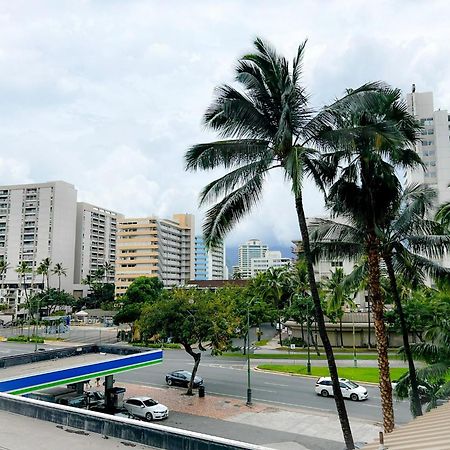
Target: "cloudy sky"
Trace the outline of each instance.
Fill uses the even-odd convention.
[[[198,190],[215,175],[211,173],[192,174],[183,172],[183,154],[190,145],[213,139],[201,126],[201,116],[211,100],[214,86],[232,80],[235,60],[250,49],[256,35],[265,38],[291,59],[299,43],[308,37],[303,79],[312,95],[312,103],[316,108],[340,95],[347,87],[355,87],[367,81],[380,79],[408,91],[414,81],[418,91],[435,91],[435,108],[450,109],[450,4],[448,0],[438,1],[399,0],[363,2],[359,0],[313,1],[242,1],[70,0],[0,0],[0,178],[2,184],[63,180],[73,183],[78,189],[80,199],[133,216],[153,214],[168,217],[177,212],[195,212],[200,231],[202,212],[197,209]],[[254,236],[274,246],[287,244],[298,235],[292,199],[281,178],[273,176],[266,188],[264,202],[229,235],[228,244],[235,245]],[[305,196],[307,215],[323,214],[321,195],[307,183]]]

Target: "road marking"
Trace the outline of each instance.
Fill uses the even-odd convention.
[[[276,391],[269,390],[262,388],[264,389],[258,388],[254,388],[253,386],[252,390],[257,391],[261,391],[271,393],[276,393]]]
[[[264,384],[269,385],[284,387],[289,387],[289,385],[276,383],[266,382],[264,382]]]

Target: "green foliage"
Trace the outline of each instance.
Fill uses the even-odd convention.
[[[225,296],[216,295],[212,292],[193,289],[175,289],[167,293],[164,297],[152,304],[146,304],[143,309],[139,327],[144,337],[149,338],[156,335],[163,339],[172,338],[175,342],[179,342],[188,352],[192,352],[192,346],[197,345],[200,350],[204,350],[206,346],[210,347],[213,354],[219,354],[230,346],[230,341],[238,325],[239,320],[234,311],[234,302],[224,302]]]
[[[164,286],[162,282],[156,277],[147,277],[143,276],[137,278],[131,283],[126,292],[122,300],[124,304],[149,303],[153,303],[159,299],[163,290]]]
[[[26,343],[30,342],[37,343],[44,343],[44,339],[42,337],[33,335],[31,336],[19,335],[17,336],[11,336],[7,338],[7,341],[17,342]]]
[[[73,296],[66,292],[57,289],[51,288],[47,290],[39,292],[35,294],[29,299],[29,304],[30,314],[31,312],[34,316],[39,308],[40,311],[45,311],[47,315],[51,315],[55,312],[58,307],[70,306],[74,306],[76,304],[76,300]]]
[[[175,349],[180,349],[182,345],[175,343],[158,343],[138,342],[134,342],[133,341],[132,346],[138,347],[151,348],[156,348]]]

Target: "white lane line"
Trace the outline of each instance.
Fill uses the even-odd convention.
[[[264,382],[264,384],[269,385],[276,386],[285,387],[289,387],[289,385],[276,383],[266,382]]]
[[[252,387],[252,390],[256,391],[260,391],[270,393],[276,393],[276,391],[268,390],[264,388],[256,388]]]

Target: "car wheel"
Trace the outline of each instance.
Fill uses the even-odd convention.
[[[153,417],[151,413],[149,412],[150,413],[146,413],[145,417],[147,421],[152,421],[153,419]]]
[[[350,399],[353,401],[358,401],[359,399],[357,394],[354,393],[350,395]]]
[[[172,379],[169,379],[165,382],[167,382],[167,385],[172,386],[173,382]]]
[[[322,390],[321,392],[321,396],[326,397],[330,396],[329,395],[329,392],[326,390]]]

